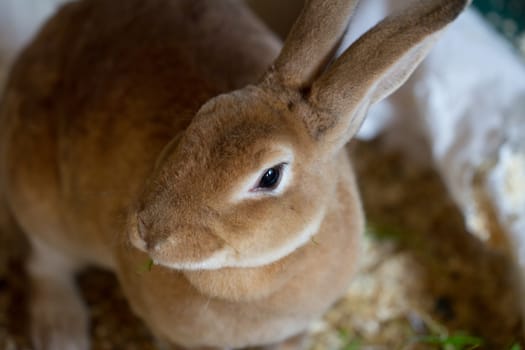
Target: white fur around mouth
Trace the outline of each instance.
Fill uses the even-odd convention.
[[[214,253],[205,260],[194,262],[176,262],[176,263],[154,260],[155,264],[161,265],[176,270],[212,270],[224,268],[253,268],[267,265],[277,261],[289,255],[310,241],[313,236],[317,233],[324,218],[324,211],[319,211],[316,216],[302,231],[286,244],[282,246],[259,255],[250,257],[242,257],[239,253],[235,252],[233,248],[229,247],[224,248]]]

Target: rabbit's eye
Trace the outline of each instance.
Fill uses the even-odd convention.
[[[282,169],[283,165],[279,165],[273,167],[266,170],[265,171],[258,185],[258,189],[272,189],[276,188],[279,183],[281,176]]]

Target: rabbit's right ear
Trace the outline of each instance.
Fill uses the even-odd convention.
[[[275,64],[273,74],[277,74],[282,84],[290,88],[301,89],[310,93],[305,94],[312,112],[302,117],[310,134],[327,148],[334,151],[344,146],[357,131],[364,119],[369,106],[394,92],[410,75],[426,55],[442,30],[459,15],[471,0],[415,0],[412,6],[401,13],[388,17],[367,32],[352,45],[319,77],[315,76],[316,72],[320,73],[323,68],[321,58],[329,52],[335,41],[331,41],[322,35],[326,25],[331,34],[338,39],[356,2],[349,0],[324,1],[320,0],[310,0],[301,15]],[[315,22],[317,17],[321,19],[318,25],[309,27],[306,21]],[[320,7],[324,3],[328,8]]]
[[[370,105],[388,96],[404,83],[430,50],[441,31],[461,13],[471,0],[418,0],[409,8],[398,14],[388,17],[367,32],[345,51],[312,86],[308,100],[314,112],[306,117],[305,123],[311,134],[328,148],[334,151],[344,146],[357,131],[364,120]]]

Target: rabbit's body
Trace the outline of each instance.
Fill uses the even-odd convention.
[[[91,1],[66,6],[23,55],[14,69],[5,104],[2,123],[2,140],[9,144],[5,169],[9,183],[8,190],[16,194],[11,201],[26,230],[91,262],[96,259],[108,266],[114,265],[113,251],[119,243],[116,234],[125,221],[126,210],[138,194],[160,151],[172,138],[185,129],[201,105],[215,95],[238,88],[259,78],[278,53],[279,44],[273,36],[236,2],[216,1],[183,1],[156,0],[116,2],[106,1]],[[26,223],[25,217],[31,218],[32,223]],[[225,25],[225,21],[238,26]]]
[[[410,13],[380,24],[375,31],[348,50],[326,73],[321,74],[356,2],[348,0],[311,0],[272,68],[263,75],[278,53],[279,43],[238,1],[198,0],[87,0],[65,6],[47,25],[16,62],[5,93],[0,118],[0,175],[7,204],[32,243],[33,251],[28,265],[33,291],[32,307],[33,337],[38,349],[86,349],[87,318],[71,275],[86,264],[98,264],[115,271],[134,311],[144,320],[159,339],[186,347],[234,348],[278,343],[302,332],[344,292],[355,269],[363,220],[354,178],[344,147],[363,119],[368,105],[392,92],[410,74],[433,42],[434,33],[451,21],[465,5],[465,0],[424,2]],[[151,271],[140,271],[151,257],[155,263]],[[255,82],[262,77],[260,83],[223,95],[213,97]],[[347,70],[351,79],[340,73]]]
[[[148,320],[186,346],[207,345],[238,346],[269,343],[281,340],[304,329],[314,316],[319,315],[340,295],[349,282],[356,255],[356,237],[346,231],[360,231],[362,222],[351,170],[344,153],[332,164],[333,172],[341,174],[331,211],[325,218],[318,245],[311,243],[277,264],[257,269],[232,269],[222,274],[212,271],[217,280],[209,283],[225,283],[238,291],[247,286],[256,294],[270,294],[253,302],[233,303],[196,292],[184,274],[158,267],[149,272],[137,273],[147,261],[147,256],[130,248],[125,240],[127,213],[140,194],[158,156],[166,144],[185,129],[201,105],[215,95],[235,89],[259,78],[277,55],[279,44],[238,2],[216,1],[168,1],[164,0],[128,1],[124,10],[118,2],[97,0],[70,5],[63,9],[23,54],[14,69],[6,98],[2,122],[2,139],[7,141],[4,177],[7,181],[7,194],[16,217],[31,239],[53,247],[79,264],[96,263],[116,271],[134,308],[143,316],[143,308],[155,309],[156,318]]]

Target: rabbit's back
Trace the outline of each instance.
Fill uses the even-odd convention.
[[[11,74],[4,98],[0,122],[3,177],[11,204],[25,231],[45,235],[45,239],[90,259],[93,249],[98,249],[101,263],[110,263],[106,235],[123,224],[124,211],[144,182],[162,148],[189,123],[199,107],[211,97],[257,80],[278,52],[279,43],[240,2],[205,0],[131,0],[125,1],[87,0],[67,5],[50,21],[18,59]]]

